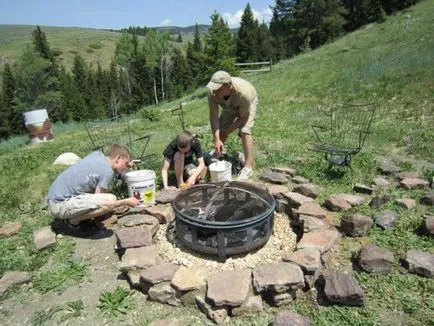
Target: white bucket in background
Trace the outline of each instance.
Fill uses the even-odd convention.
[[[42,109],[38,110],[30,111],[23,113],[24,121],[26,127],[28,131],[31,144],[35,144],[46,141],[51,140],[54,138],[52,130],[51,123],[49,119],[48,114],[46,109]]]
[[[140,200],[140,206],[147,206],[155,204],[155,181],[156,175],[153,170],[138,170],[136,171],[132,171],[125,174],[125,179],[127,183],[128,187],[129,196],[132,197],[133,196]]]
[[[230,162],[226,161],[222,160],[224,161],[218,161],[213,163],[209,165],[210,177],[212,182],[231,181],[232,179],[232,165]]]

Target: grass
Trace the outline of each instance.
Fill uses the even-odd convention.
[[[34,326],[45,325],[57,315],[61,312],[62,314],[58,321],[63,323],[69,319],[80,317],[84,308],[83,300],[79,300],[73,301],[67,303],[63,305],[55,306],[51,308],[44,310],[40,310],[34,313],[34,314],[30,320],[30,325]]]
[[[390,17],[384,23],[369,25],[326,46],[275,65],[271,72],[242,75],[256,86],[259,94],[259,102],[253,137],[255,142],[256,176],[262,170],[272,166],[288,166],[296,169],[298,174],[323,188],[317,202],[322,203],[328,195],[338,192],[351,192],[356,183],[370,184],[378,172],[378,166],[383,158],[392,158],[404,171],[421,171],[428,181],[434,176],[434,90],[432,86],[434,42],[434,22],[431,17],[434,7],[433,1],[423,1],[408,10]],[[393,229],[384,230],[374,227],[364,238],[342,238],[340,247],[333,258],[333,267],[350,272],[352,254],[365,243],[370,242],[392,250],[395,256],[395,264],[390,274],[379,276],[353,271],[365,293],[366,301],[364,308],[318,305],[316,298],[309,291],[286,307],[270,308],[252,316],[233,318],[230,323],[236,325],[248,324],[264,325],[273,320],[279,310],[290,309],[310,317],[316,325],[432,325],[434,280],[404,273],[399,261],[410,248],[434,252],[434,243],[431,239],[416,232],[428,208],[418,203],[424,191],[418,190],[411,191],[395,188],[388,191],[392,200],[374,211],[366,203],[350,212],[364,214],[373,218],[384,209],[392,209],[400,215]],[[16,221],[22,223],[23,227],[18,234],[0,241],[0,275],[9,270],[33,271],[36,275],[34,287],[42,293],[49,291],[62,291],[61,281],[64,274],[78,282],[85,269],[81,262],[70,259],[75,247],[61,241],[57,247],[38,252],[33,246],[32,231],[52,223],[44,201],[50,184],[64,167],[51,166],[56,157],[64,152],[73,152],[83,158],[92,148],[83,124],[55,124],[54,129],[55,141],[31,146],[26,143],[26,135],[0,143],[0,226]],[[306,149],[313,136],[310,126],[319,117],[316,108],[320,105],[327,105],[337,101],[364,102],[375,101],[377,108],[371,132],[361,152],[353,158],[352,169],[327,171],[327,163],[322,156]],[[171,109],[179,107],[179,100],[150,108],[149,113],[140,113],[130,117],[135,135],[150,134],[151,139],[146,153],[156,154],[157,161],[145,168],[156,170],[158,178],[163,150],[167,144],[182,129],[178,117],[171,114]],[[143,305],[143,309],[133,309],[138,321],[143,321],[143,325],[154,319],[168,317],[182,319],[193,325],[204,324],[204,318],[196,309],[167,307],[128,295],[127,290],[117,290],[112,293],[101,293],[100,309],[108,314],[120,314],[131,305]],[[189,130],[198,135],[204,149],[211,149],[212,142],[205,91],[202,87],[182,100],[185,104],[185,121]],[[396,206],[395,200],[404,197],[414,198],[418,204],[414,209],[407,211]],[[98,52],[104,49],[94,45],[105,44],[99,40],[85,40],[85,48]],[[229,152],[241,149],[241,142],[232,135],[227,144]],[[7,291],[0,300],[14,298],[20,290],[16,288]],[[42,320],[58,313],[54,311],[41,312],[38,318]],[[125,188],[119,187],[116,194],[126,196]],[[338,225],[341,214],[336,214],[334,224]]]
[[[99,308],[103,314],[109,317],[116,317],[120,315],[124,315],[128,313],[132,309],[134,308],[134,302],[131,297],[132,294],[131,291],[121,287],[117,287],[113,292],[102,292],[99,301]]]

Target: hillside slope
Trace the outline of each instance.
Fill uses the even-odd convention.
[[[78,53],[89,63],[96,66],[99,61],[103,69],[108,67],[113,56],[116,42],[120,38],[121,33],[95,29],[81,28],[52,27],[40,26],[42,31],[46,34],[47,40],[51,49],[56,51],[60,51],[60,63],[68,69],[71,67],[74,56]],[[37,26],[23,25],[0,25],[0,64],[7,62],[11,63],[15,62],[26,45],[32,43],[32,32]]]

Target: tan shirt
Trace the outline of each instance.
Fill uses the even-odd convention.
[[[232,94],[226,101],[223,99],[219,100],[216,96],[215,97],[209,89],[208,92],[208,102],[210,110],[217,109],[218,105],[222,106],[222,110],[224,110],[232,115],[240,117],[245,117],[249,116],[250,112],[250,105],[255,99],[257,95],[256,91],[253,85],[247,81],[241,78],[235,77],[231,77],[233,88]]]

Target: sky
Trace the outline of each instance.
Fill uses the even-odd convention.
[[[0,0],[0,24],[52,26],[67,27],[82,27],[102,29],[119,29],[131,26],[149,27],[170,26],[184,27],[199,24],[205,24],[209,25],[211,21],[210,17],[216,11],[221,15],[231,28],[238,27],[243,12],[248,2],[249,3],[256,19],[261,23],[270,21],[272,13],[269,6],[275,6],[275,0],[147,0],[88,0],[84,1],[70,0]]]

